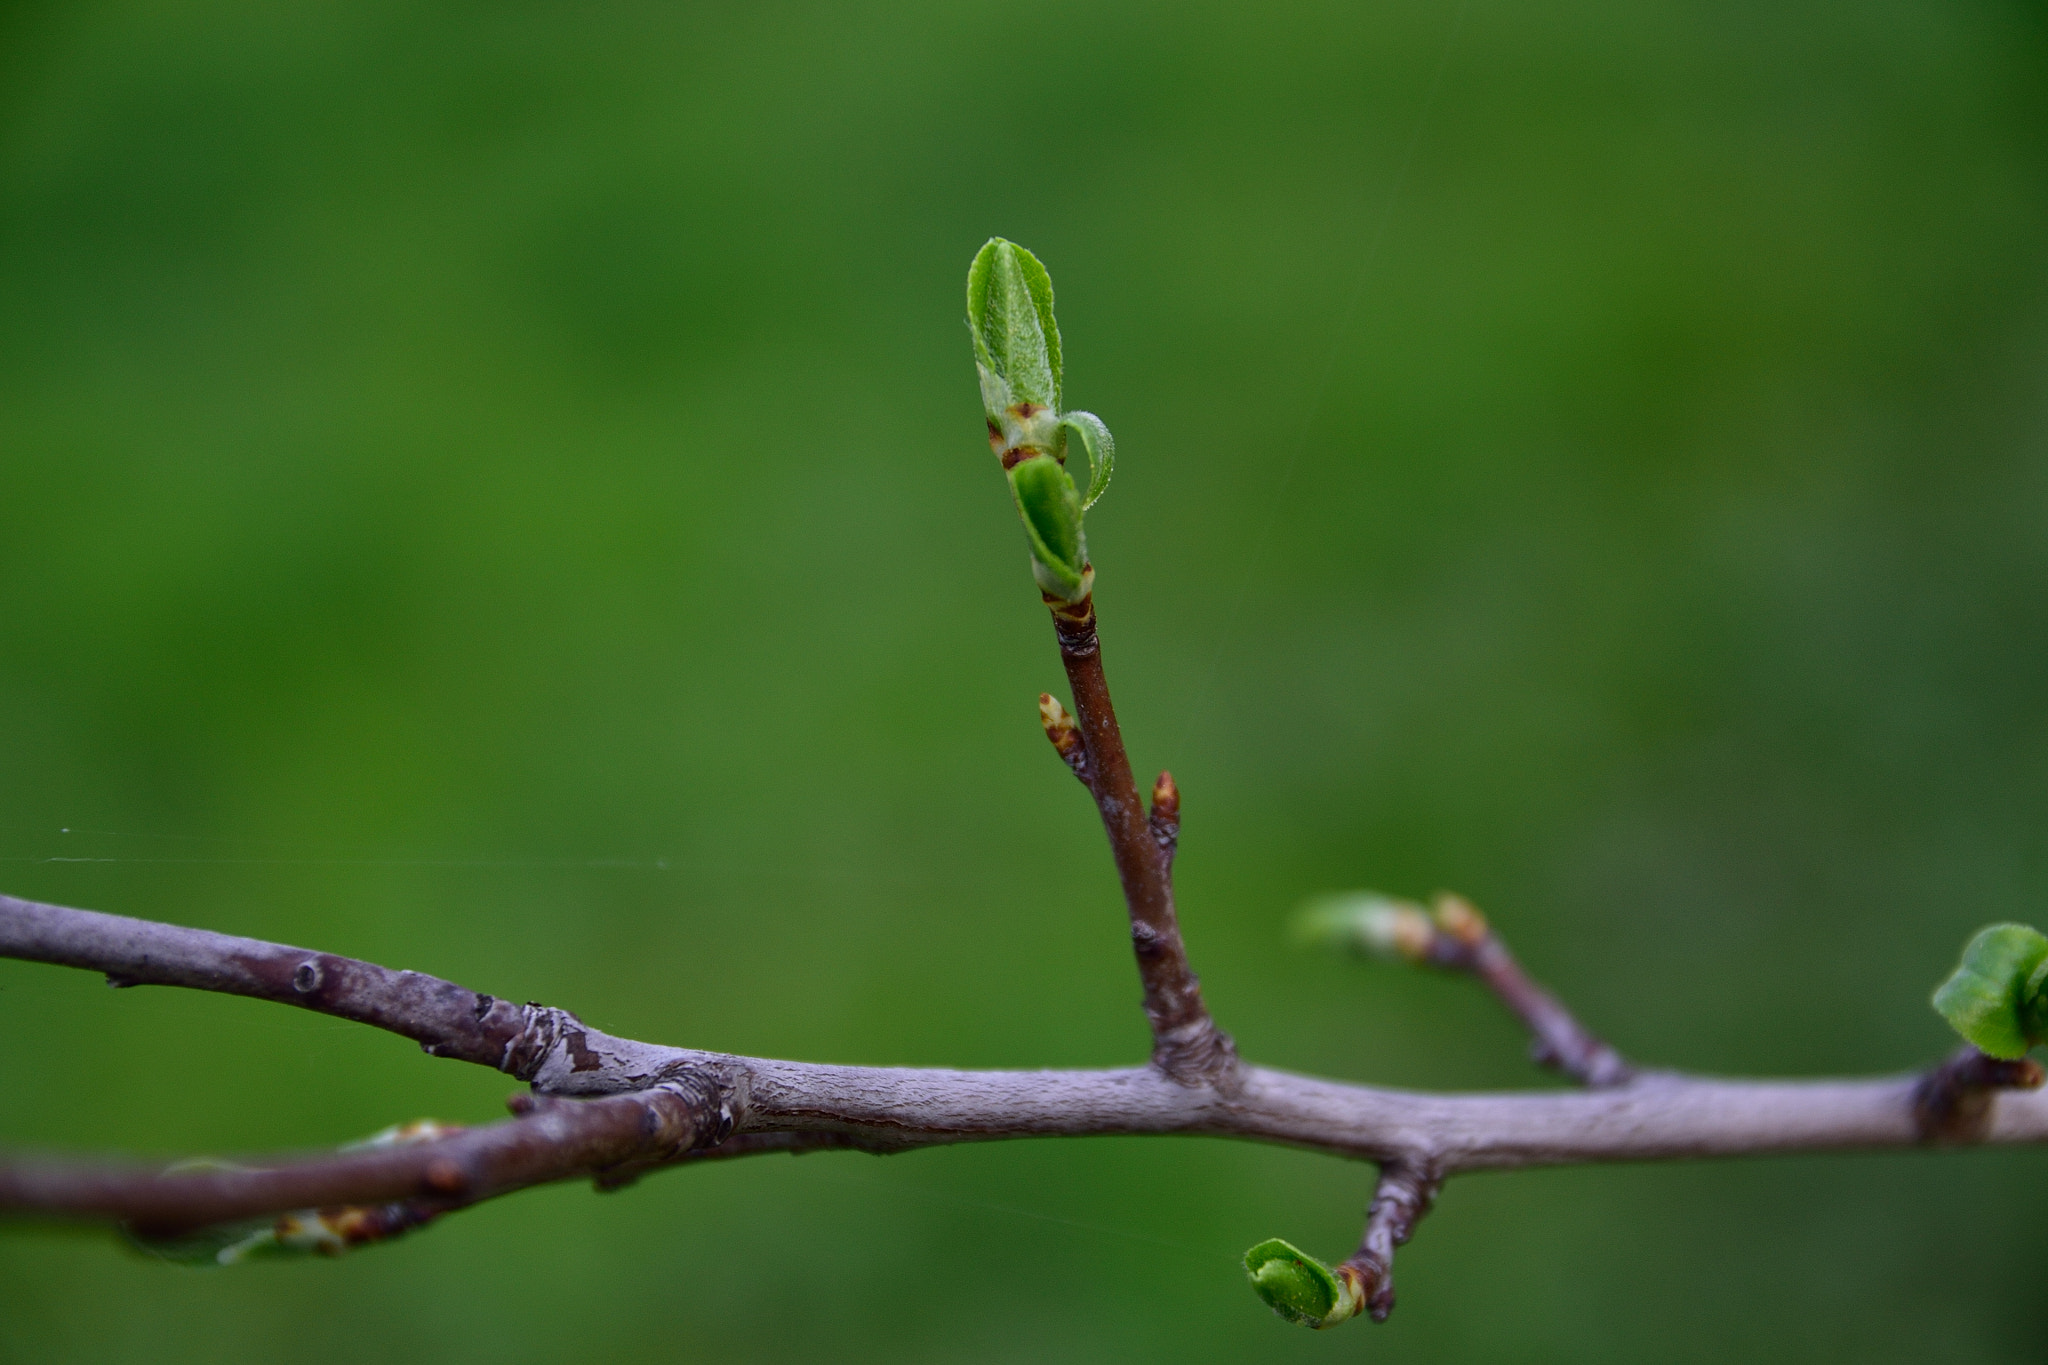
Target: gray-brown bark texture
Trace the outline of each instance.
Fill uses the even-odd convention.
[[[1149,813],[1141,801],[1110,700],[1092,602],[1051,605],[1078,719],[1041,697],[1046,734],[1097,802],[1123,889],[1154,1047],[1149,1065],[1111,1070],[982,1071],[828,1065],[736,1056],[616,1038],[559,1009],[483,994],[435,977],[308,949],[0,896],[0,955],[103,972],[114,986],[178,986],[252,997],[371,1025],[412,1039],[430,1054],[492,1067],[532,1086],[512,1099],[512,1119],[382,1147],[197,1168],[55,1158],[0,1160],[0,1212],[106,1219],[157,1237],[253,1217],[315,1212],[336,1246],[388,1237],[485,1198],[572,1176],[615,1188],[656,1167],[715,1158],[839,1148],[885,1153],[950,1143],[1049,1136],[1191,1134],[1277,1143],[1380,1164],[1382,1175],[1359,1252],[1337,1269],[1375,1319],[1392,1308],[1391,1260],[1446,1178],[1462,1172],[1560,1164],[1943,1144],[2048,1142],[2048,1095],[2032,1062],[1996,1062],[1969,1048],[1924,1074],[1849,1080],[1725,1080],[1635,1068],[1526,975],[1476,910],[1446,899],[1419,959],[1478,979],[1530,1030],[1535,1057],[1580,1084],[1574,1091],[1444,1094],[1361,1086],[1247,1065],[1209,1015],[1179,930],[1170,875],[1180,830],[1180,795],[1169,774],[1157,780]]]
[[[409,1195],[478,1197],[551,1179],[713,1155],[850,1146],[876,1151],[1021,1137],[1124,1134],[1199,1134],[1273,1142],[1448,1176],[1480,1169],[1822,1149],[1905,1147],[1933,1141],[2048,1142],[2048,1093],[1998,1092],[2039,1078],[1948,1064],[1936,1073],[1860,1080],[1722,1080],[1646,1071],[1623,1083],[1579,1091],[1439,1094],[1354,1085],[1238,1063],[1226,1086],[1173,1080],[1155,1066],[1103,1070],[985,1071],[847,1066],[743,1057],[620,1039],[546,1006],[516,1006],[430,976],[208,931],[0,897],[0,955],[98,970],[122,984],[184,986],[262,998],[374,1025],[420,1042],[428,1052],[488,1065],[530,1081],[539,1095],[569,1099],[632,1097],[635,1108],[545,1104],[523,1118],[390,1153],[310,1158],[320,1174],[287,1177],[276,1167],[246,1179],[59,1161],[0,1165],[0,1207],[154,1222],[198,1223],[323,1203],[367,1203]],[[1964,1129],[1934,1126],[1929,1116],[1931,1090],[1970,1096],[1976,1120]],[[432,1166],[444,1155],[464,1174],[456,1187]],[[632,1117],[570,1121],[589,1111]]]

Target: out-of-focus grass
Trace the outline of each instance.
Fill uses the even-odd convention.
[[[1510,1027],[1457,983],[1290,956],[1279,924],[1301,895],[1339,885],[1468,892],[1593,1023],[1645,1060],[1717,1070],[1823,1072],[1916,1066],[1946,1046],[1924,997],[1978,923],[2043,917],[2048,776],[2048,25],[2038,4],[1380,6],[773,6],[17,5],[0,22],[0,885],[15,893],[318,945],[566,1006],[613,1030],[704,1046],[853,1061],[1007,1065],[1121,1063],[1144,1046],[1113,879],[1089,808],[1036,732],[1032,698],[1059,674],[1002,486],[982,446],[959,290],[972,249],[998,231],[1040,252],[1060,286],[1071,396],[1116,429],[1119,479],[1090,522],[1110,662],[1134,758],[1184,786],[1183,919],[1214,1005],[1255,1058],[1413,1086],[1540,1084]],[[1401,1258],[1401,1311],[1326,1343],[1262,1312],[1233,1257],[1273,1233],[1332,1254],[1352,1241],[1371,1171],[1221,1143],[1091,1142],[749,1163],[661,1176],[622,1196],[541,1191],[349,1261],[195,1275],[138,1261],[101,1236],[0,1229],[0,1356],[22,1360],[723,1359],[1254,1360],[1344,1348],[1396,1359],[2015,1359],[2043,1338],[2040,1153],[1786,1160],[1460,1181]],[[187,1153],[327,1143],[421,1114],[480,1119],[508,1085],[339,1023],[0,962],[0,1142]]]

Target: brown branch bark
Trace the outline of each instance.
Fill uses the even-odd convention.
[[[1620,1085],[1634,1078],[1635,1071],[1616,1050],[1584,1026],[1561,1002],[1528,976],[1484,917],[1461,898],[1448,894],[1438,898],[1435,926],[1423,956],[1432,966],[1465,972],[1480,980],[1531,1033],[1531,1058],[1582,1085],[1600,1087]]]
[[[1396,1303],[1391,1272],[1395,1250],[1409,1240],[1417,1223],[1430,1209],[1441,1181],[1429,1172],[1406,1163],[1390,1163],[1382,1169],[1359,1250],[1337,1267],[1338,1273],[1353,1285],[1373,1322],[1385,1322]]]
[[[619,1108],[542,1106],[549,1126],[498,1125],[446,1140],[464,1146],[316,1158],[304,1168],[178,1176],[132,1168],[118,1181],[77,1164],[0,1161],[0,1209],[73,1213],[141,1222],[276,1212],[328,1203],[356,1204],[447,1193],[427,1180],[433,1155],[461,1154],[464,1190],[497,1192],[570,1174],[613,1170],[617,1181],[666,1160],[848,1145],[879,1153],[971,1141],[1066,1135],[1193,1134],[1286,1144],[1442,1178],[1480,1169],[1802,1151],[1916,1147],[1932,1140],[1923,1116],[1929,1087],[1956,1083],[1911,1076],[1856,1080],[1717,1080],[1656,1071],[1604,1089],[1561,1092],[1437,1094],[1354,1085],[1241,1064],[1227,1086],[1177,1082],[1153,1067],[1072,1071],[982,1071],[844,1066],[731,1056],[618,1039],[545,1007],[526,1007],[546,1023],[544,1043],[524,1030],[513,1038],[541,1095],[629,1097]],[[479,997],[445,981],[318,954],[348,982],[410,981],[372,999],[278,993],[243,961],[303,962],[302,950],[144,921],[4,898],[0,903],[0,955],[79,966],[144,981],[280,999],[419,1037],[446,1022],[446,999]],[[2048,1092],[1987,1092],[1972,1124],[1947,1139],[1986,1143],[2048,1143]],[[595,1136],[568,1134],[560,1125],[633,1112],[657,1105],[655,1128],[629,1136],[624,1118]],[[490,1046],[441,1049],[440,1054],[496,1065]]]
[[[1171,1079],[1190,1085],[1227,1083],[1237,1065],[1233,1043],[1210,1018],[1180,934],[1171,886],[1172,837],[1156,838],[1138,791],[1107,686],[1092,597],[1070,605],[1048,597],[1063,663],[1074,699],[1086,761],[1078,764],[1062,749],[1097,802],[1130,915],[1132,940],[1144,993],[1144,1006],[1154,1039],[1152,1064]],[[1178,795],[1167,778],[1164,791],[1171,793],[1171,826],[1177,837]]]
[[[158,1167],[100,1161],[23,1159],[0,1164],[0,1208],[23,1212],[111,1218],[146,1236],[162,1237],[205,1226],[291,1210],[415,1201],[426,1216],[534,1185],[582,1175],[597,1175],[631,1163],[671,1160],[690,1152],[701,1141],[716,1141],[724,1120],[718,1096],[708,1086],[668,1083],[650,1089],[589,1100],[545,1100],[528,1106],[523,1116],[425,1142],[319,1155],[262,1165]]]
[[[416,1041],[426,1053],[492,1067],[524,1081],[538,1081],[544,1068],[576,1074],[593,1069],[582,1023],[567,1012],[536,1004],[519,1005],[416,972],[394,970],[365,961],[182,926],[32,902],[0,895],[0,956],[100,971],[117,987],[157,985],[179,986],[271,1001],[377,1027]],[[661,1067],[672,1059],[668,1049],[644,1049],[634,1084],[610,1086],[614,1091],[663,1080]],[[597,1092],[553,1083],[539,1087],[569,1093]],[[610,1064],[633,1067],[621,1053]],[[614,1047],[638,1047],[613,1039]]]
[[[2036,1090],[2044,1084],[2044,1069],[2029,1057],[2011,1060],[1992,1058],[1968,1044],[1922,1077],[1914,1091],[1914,1114],[1924,1140],[1950,1144],[1980,1141],[1991,1120],[1994,1100],[2001,1090]]]

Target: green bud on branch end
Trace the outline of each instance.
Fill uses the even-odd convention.
[[[1275,1238],[1260,1242],[1245,1254],[1245,1267],[1255,1292],[1284,1320],[1314,1329],[1325,1329],[1357,1315],[1364,1306],[1364,1284],[1358,1272],[1346,1264],[1334,1269],[1283,1240]]]
[[[976,255],[968,276],[967,309],[990,445],[1003,465],[1028,537],[1035,580],[1046,595],[1071,604],[1085,599],[1092,589],[1093,571],[1088,561],[1082,517],[1106,489],[1114,464],[1114,441],[1106,426],[1090,412],[1062,412],[1062,367],[1060,341],[1049,277],[1041,264],[1027,249],[994,237]],[[1089,485],[1084,499],[1064,468],[1070,436],[1076,437],[1090,460]]]
[[[1320,897],[1305,904],[1295,913],[1290,926],[1291,936],[1299,946],[1335,949],[1391,961],[1418,963],[1426,960],[1436,928],[1429,913],[1414,903],[1371,892],[1349,892]]]
[[[1034,454],[1010,467],[1009,479],[1031,551],[1034,578],[1043,593],[1069,603],[1077,603],[1091,594],[1094,574],[1087,558],[1080,500],[1070,477],[1052,456]]]
[[[1934,993],[1932,1005],[1966,1041],[1991,1057],[2010,1060],[2022,1057],[2029,1048],[2048,1040],[2048,937],[2028,926],[2004,922],[1978,931],[1965,947],[1960,965]]]

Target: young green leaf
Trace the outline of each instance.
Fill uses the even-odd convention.
[[[265,1258],[281,1254],[275,1234],[276,1219],[243,1220],[210,1226],[170,1237],[147,1237],[128,1230],[124,1234],[133,1248],[154,1259],[190,1267],[211,1268],[237,1264],[252,1257]]]
[[[1071,432],[1079,436],[1090,463],[1090,477],[1087,495],[1080,504],[1083,512],[1092,507],[1106,489],[1113,471],[1115,450],[1114,441],[1106,425],[1092,413],[1076,411],[1061,414],[1059,420],[1061,435]]]
[[[1041,263],[1028,250],[1000,238],[992,238],[978,253],[970,269],[968,285],[968,317],[987,399],[992,379],[999,390],[1000,403],[990,405],[989,418],[1000,423],[1004,411],[1018,403],[1057,411],[1061,395],[1060,343],[1049,277]]]
[[[1992,1058],[2018,1059],[2032,1046],[2048,1040],[2048,937],[2026,925],[2006,923],[1987,927],[1975,935],[1965,947],[1960,965],[1934,993],[1933,1006],[1965,1040]]]
[[[1034,576],[1043,591],[1065,601],[1077,601],[1086,596],[1093,577],[1087,566],[1081,503],[1070,476],[1051,455],[1037,455],[1019,462],[1008,473],[1032,550]]]
[[[970,267],[967,289],[968,316],[990,443],[1007,472],[1031,549],[1035,578],[1043,592],[1070,604],[1089,596],[1092,580],[1081,516],[1104,492],[1114,467],[1114,440],[1104,422],[1088,412],[1062,413],[1062,359],[1051,283],[1043,266],[1027,249],[995,237],[982,247]],[[1064,468],[1070,436],[1077,437],[1090,462],[1087,497],[1081,499]]]
[[[1356,1315],[1363,1306],[1362,1284],[1351,1273],[1336,1271],[1282,1239],[1274,1238],[1257,1244],[1245,1254],[1245,1266],[1255,1292],[1280,1316],[1288,1321],[1315,1329],[1328,1328]]]

